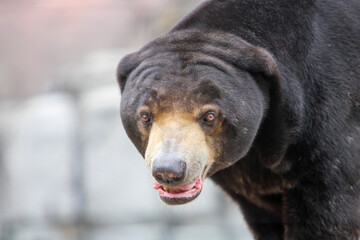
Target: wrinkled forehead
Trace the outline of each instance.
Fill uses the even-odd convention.
[[[171,108],[178,108],[189,109],[201,105],[214,103],[221,98],[221,89],[214,81],[205,75],[199,74],[199,70],[190,71],[186,73],[181,73],[179,74],[172,72],[167,68],[159,68],[157,69],[153,69],[152,74],[148,74],[146,77],[141,79],[137,89],[142,96],[141,101],[141,105],[156,106],[165,110]]]
[[[129,76],[127,87],[131,91],[141,95],[140,104],[155,105],[159,108],[173,108],[177,107],[185,108],[196,107],[197,105],[210,104],[220,98],[224,90],[223,85],[224,79],[230,77],[234,74],[233,70],[230,66],[225,64],[222,60],[203,52],[194,50],[182,49],[184,43],[175,44],[166,42],[168,43],[152,45],[144,49],[139,52],[140,63]]]

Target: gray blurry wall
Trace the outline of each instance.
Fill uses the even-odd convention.
[[[0,5],[0,197],[1,240],[82,240],[133,239],[137,240],[188,239],[251,239],[239,210],[211,181],[207,180],[202,194],[196,201],[184,206],[170,207],[163,204],[152,187],[152,180],[140,155],[131,144],[122,128],[118,112],[120,96],[115,77],[116,65],[122,56],[140,47],[148,41],[164,33],[179,19],[202,1],[196,0],[1,0]]]

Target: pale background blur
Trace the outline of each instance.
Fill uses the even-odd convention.
[[[152,189],[152,178],[146,169],[143,160],[129,141],[121,125],[119,114],[120,96],[115,77],[117,63],[125,54],[134,51],[150,40],[164,33],[183,16],[199,4],[200,0],[0,0],[0,197],[0,240],[147,240],[184,239],[188,240],[251,239],[238,207],[234,204],[209,180],[205,181],[203,192],[196,201],[184,206],[169,207],[161,202],[156,191]]]

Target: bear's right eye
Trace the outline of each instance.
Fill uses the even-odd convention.
[[[150,114],[144,112],[140,114],[140,118],[143,124],[145,125],[149,125],[151,123],[151,119]]]

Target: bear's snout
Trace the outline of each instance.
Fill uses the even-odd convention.
[[[156,181],[161,184],[172,185],[177,185],[181,184],[185,176],[186,172],[186,163],[184,159],[180,157],[171,155],[165,155],[155,158],[152,167],[152,174]]]
[[[171,205],[188,203],[196,198],[200,194],[203,184],[203,180],[212,164],[214,154],[208,144],[206,138],[207,136],[200,125],[192,114],[179,113],[178,111],[171,111],[160,114],[154,114],[153,121],[149,132],[145,155],[145,162],[155,180],[154,185],[154,189],[158,190],[160,198],[166,203]]]

